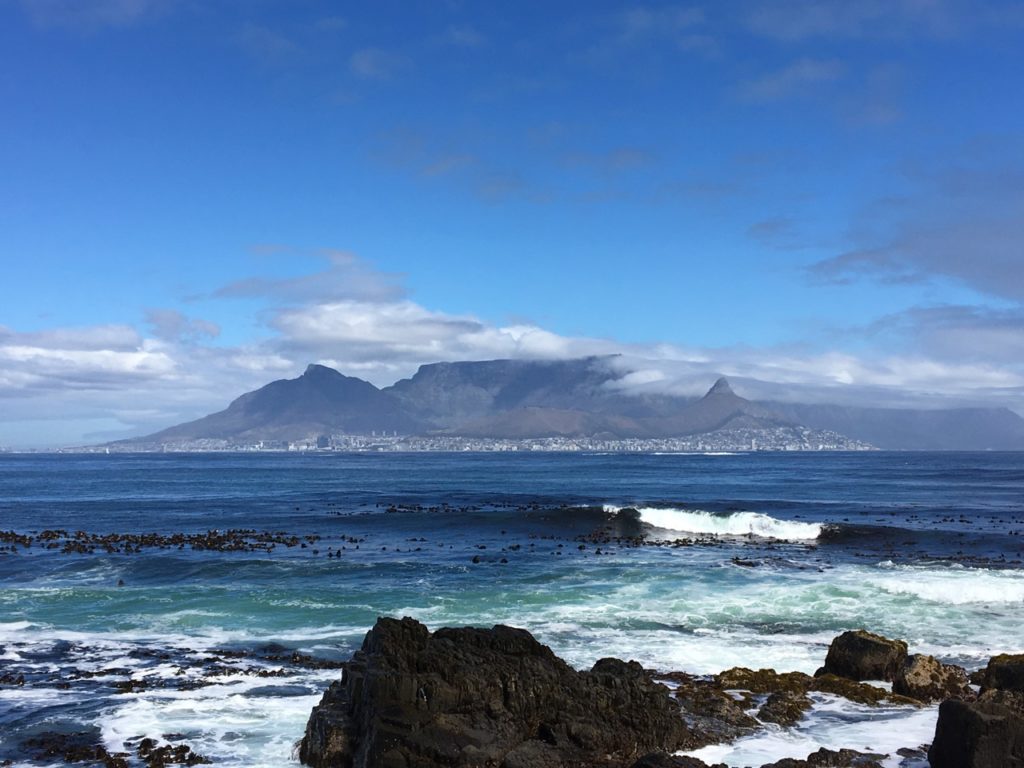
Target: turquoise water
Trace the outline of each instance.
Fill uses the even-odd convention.
[[[214,551],[144,545],[139,552],[63,553],[38,540],[0,552],[0,679],[25,682],[0,684],[0,758],[33,766],[21,743],[38,731],[94,732],[113,752],[144,737],[181,739],[222,766],[294,765],[293,751],[311,707],[338,671],[289,661],[292,652],[329,660],[346,659],[379,615],[412,616],[431,626],[506,623],[527,628],[577,667],[610,655],[636,659],[653,670],[710,673],[736,665],[813,672],[833,635],[859,626],[909,641],[911,648],[974,668],[995,652],[1024,652],[1024,537],[1024,455],[1020,454],[872,454],[691,456],[493,455],[287,455],[0,456],[0,529],[26,534],[57,528],[94,534],[188,534],[233,528],[309,537],[305,547],[277,544],[272,551]],[[826,696],[794,733],[772,731],[707,755],[737,765],[756,764],[764,754],[801,757],[819,746],[865,748],[846,739],[915,747],[930,740],[934,710],[868,711]],[[643,547],[592,540],[620,506],[638,506],[649,525]],[[700,539],[689,546],[654,546],[679,539]]]

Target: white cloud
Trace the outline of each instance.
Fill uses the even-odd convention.
[[[989,295],[1017,302],[1024,301],[1024,167],[1020,160],[1024,141],[995,137],[944,149],[942,155],[921,168],[909,166],[902,169],[909,191],[905,198],[876,200],[854,218],[847,250],[812,265],[810,276],[826,282],[844,283],[863,278],[875,278],[884,282],[925,282],[938,277],[950,278]]]
[[[755,398],[886,405],[1002,404],[1024,412],[1024,324],[1017,310],[996,311],[977,307],[924,307],[834,336],[831,348],[702,348],[669,343],[631,344],[614,340],[563,335],[530,322],[496,324],[423,306],[404,296],[395,276],[382,276],[352,255],[332,254],[327,271],[288,279],[241,280],[207,300],[239,295],[258,297],[278,305],[263,314],[269,337],[243,346],[210,345],[214,325],[170,309],[149,312],[149,334],[123,324],[23,332],[0,328],[0,444],[69,444],[143,434],[224,408],[236,396],[276,379],[297,376],[309,362],[320,362],[383,386],[414,373],[418,365],[445,360],[551,359],[616,353],[613,365],[624,375],[618,388],[639,393],[701,394],[719,374],[731,376],[740,394]],[[853,353],[866,336],[887,353]],[[338,275],[362,274],[362,295]],[[316,288],[318,276],[330,283],[327,290]]]

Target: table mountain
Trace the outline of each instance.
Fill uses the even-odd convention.
[[[612,356],[553,361],[502,360],[421,365],[415,375],[383,389],[320,365],[310,365],[299,378],[276,381],[236,399],[223,411],[124,444],[154,444],[211,439],[248,441],[308,439],[323,434],[357,434],[444,435],[491,438],[585,437],[607,439],[685,437],[721,431],[797,428],[827,431],[889,449],[934,449],[945,450],[1024,449],[1024,419],[1007,409],[983,408],[921,410],[751,401],[736,394],[726,379],[721,377],[703,397],[697,399],[661,394],[632,394],[622,386],[625,373]]]

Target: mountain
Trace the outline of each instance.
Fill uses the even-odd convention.
[[[594,356],[578,359],[550,361],[508,360],[438,363],[421,366],[413,377],[399,381],[383,390],[396,396],[409,408],[439,427],[448,427],[522,409],[543,408],[594,413],[609,413],[629,418],[656,415],[672,403],[678,403],[680,399],[662,396],[642,397],[627,395],[615,386],[624,374],[613,366],[616,356]]]
[[[1024,450],[1024,419],[1006,408],[965,408],[930,410],[858,407],[821,404],[776,403],[766,404],[788,419],[812,428],[831,430],[883,449],[904,450]]]
[[[386,431],[407,434],[422,431],[424,424],[405,410],[400,402],[361,379],[345,376],[333,369],[320,365],[309,365],[303,375],[295,379],[275,381],[237,398],[224,410],[131,442],[158,443],[206,439],[286,440],[339,432],[359,434]]]
[[[712,387],[701,399],[683,406],[656,419],[646,420],[649,431],[660,436],[689,436],[721,430],[748,429],[767,429],[786,426],[796,426],[798,422],[790,421],[769,408],[738,396],[725,377],[718,379]]]
[[[382,391],[394,395],[408,409],[432,425],[436,431],[463,436],[506,438],[563,436],[600,436],[614,438],[644,436],[651,430],[643,421],[660,418],[679,409],[686,401],[676,397],[627,395],[615,386],[624,374],[614,368],[615,356],[597,357],[556,361],[499,360],[475,362],[436,363],[421,366],[413,377],[398,382]]]
[[[585,437],[603,439],[686,437],[718,432],[800,430],[834,433],[883,448],[937,450],[1024,449],[1024,419],[1006,409],[917,410],[751,401],[736,394],[727,380],[720,377],[704,396],[696,399],[665,395],[628,394],[623,385],[624,372],[614,357],[589,357],[575,360],[549,361],[503,360],[423,364],[414,375],[383,389],[320,365],[310,365],[299,378],[276,381],[236,399],[223,411],[126,443],[157,444],[209,439],[252,442],[260,440],[304,440],[324,434],[398,433],[404,435],[442,435],[489,438]]]

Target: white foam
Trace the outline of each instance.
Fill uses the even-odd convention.
[[[753,536],[795,541],[817,539],[823,530],[821,524],[781,520],[762,513],[745,511],[726,514],[717,514],[702,510],[692,510],[673,508],[644,507],[638,509],[642,521],[660,529],[683,533],[709,534],[727,536]],[[605,506],[606,511],[617,512],[619,507]]]
[[[1024,571],[1000,571],[976,568],[946,567],[899,566],[886,563],[882,565],[890,574],[871,578],[870,583],[889,594],[913,596],[927,601],[952,605],[987,604],[1024,604]]]
[[[311,686],[316,693],[284,697],[246,696],[247,692],[268,685],[266,680],[238,675],[227,676],[216,684],[186,692],[164,690],[119,696],[118,704],[105,714],[101,723],[104,742],[113,751],[122,749],[125,741],[147,736],[159,739],[161,733],[175,732],[184,734],[186,743],[196,752],[209,757],[219,764],[242,765],[252,768],[273,768],[292,763],[292,749],[303,731],[311,709],[320,699],[322,690],[338,673],[318,671],[274,680],[274,685],[298,684]]]
[[[734,766],[759,765],[787,758],[802,759],[821,748],[836,750],[844,748],[889,756],[881,763],[887,768],[898,768],[904,760],[896,751],[902,748],[915,749],[931,742],[934,735],[937,712],[937,707],[919,709],[912,707],[872,707],[855,704],[839,697],[822,694],[815,695],[816,703],[810,713],[793,728],[786,730],[771,725],[751,736],[726,744],[713,745],[683,754],[696,757],[709,764],[721,762]]]

